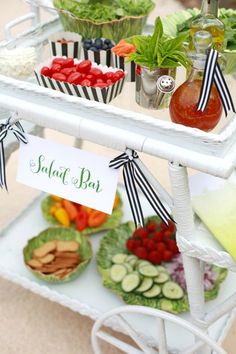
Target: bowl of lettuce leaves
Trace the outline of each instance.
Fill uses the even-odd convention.
[[[152,0],[70,0],[54,0],[53,4],[59,13],[60,19],[65,31],[69,31],[79,33],[84,38],[109,38],[116,42],[123,38],[141,33],[146,23],[147,16],[155,6]]]
[[[224,49],[223,54],[226,59],[226,67],[224,71],[225,74],[231,74],[236,73],[236,10],[220,8],[218,14],[219,19],[224,23],[225,27],[225,34]],[[191,9],[183,10],[167,16],[162,19],[162,22],[165,34],[169,36],[174,37],[178,36],[184,33],[188,33],[190,24],[194,18],[196,18],[200,13],[200,9]]]

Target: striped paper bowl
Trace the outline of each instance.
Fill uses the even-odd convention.
[[[52,56],[64,56],[72,58],[80,58],[81,46],[82,37],[78,34],[73,32],[58,32],[50,37],[48,40],[49,40],[50,47]],[[67,43],[62,43],[58,41],[64,40],[69,42]]]
[[[114,53],[112,53],[112,58],[113,66],[119,69],[123,70],[127,73],[126,77],[126,81],[129,82],[135,82],[135,75],[136,65],[133,61],[131,62],[126,62],[127,58],[125,57],[119,56]]]
[[[125,76],[121,79],[117,81],[112,85],[108,87],[101,88],[95,87],[89,87],[78,85],[71,84],[69,83],[56,80],[43,75],[40,73],[43,66],[51,67],[51,63],[54,58],[50,58],[50,60],[45,61],[35,68],[34,72],[38,83],[41,86],[62,92],[71,95],[86,99],[104,103],[108,103],[121,93],[124,85]],[[104,72],[102,73],[111,72],[116,72],[118,69],[110,67],[99,65],[95,63],[92,63],[92,68],[98,68]],[[75,64],[79,63],[83,60],[75,60]]]
[[[83,44],[82,42],[81,49],[80,59],[88,59],[95,63],[108,66],[108,67],[113,66],[113,56],[111,50],[112,49],[104,50],[94,51],[83,48]],[[115,45],[114,41],[113,44]]]

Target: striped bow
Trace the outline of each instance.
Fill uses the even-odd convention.
[[[3,188],[4,186],[7,191],[6,175],[5,168],[5,160],[4,147],[3,142],[7,135],[9,131],[12,131],[15,136],[18,140],[19,141],[21,141],[26,144],[28,142],[24,132],[24,130],[20,122],[17,122],[12,125],[10,122],[10,119],[8,119],[7,123],[3,124],[0,124],[0,187]],[[17,129],[13,126],[15,125],[18,129]]]
[[[233,101],[226,83],[218,63],[218,52],[212,48],[208,53],[205,66],[204,73],[203,81],[202,85],[201,92],[197,108],[197,110],[204,112],[207,106],[210,95],[213,82],[214,82],[221,98],[224,109],[226,117],[229,111],[235,112]]]
[[[168,221],[170,220],[174,221],[160,200],[155,191],[134,159],[138,159],[139,157],[136,151],[132,150],[131,156],[125,152],[110,161],[109,167],[117,169],[123,165],[123,174],[124,182],[133,217],[135,224],[136,228],[140,225],[144,228],[144,219],[142,209],[139,198],[137,189],[136,184],[138,185],[155,212],[168,227]]]

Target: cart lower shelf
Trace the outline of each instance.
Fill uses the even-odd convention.
[[[24,265],[22,251],[28,240],[49,226],[43,218],[41,214],[40,205],[42,199],[45,195],[41,194],[9,225],[1,231],[0,238],[0,276],[16,283],[21,286],[30,290],[35,293],[89,317],[95,320],[100,314],[125,304],[117,296],[102,286],[101,277],[97,270],[96,266],[95,257],[81,276],[76,280],[70,283],[60,284],[47,284],[39,280],[32,275]],[[137,321],[133,315],[129,320],[134,327],[146,340],[149,344],[154,344],[156,336],[156,328],[154,320],[144,319]],[[223,301],[236,290],[236,274],[230,272],[225,282],[222,284],[218,298],[206,304],[206,309],[211,309],[217,306],[217,304]],[[217,321],[209,330],[210,336],[216,340],[223,340],[234,317],[234,312]],[[171,347],[181,349],[182,343],[182,338],[185,338],[184,345],[193,343],[193,337],[184,330],[179,329],[178,335],[176,335],[176,327],[168,326],[167,331]],[[119,188],[124,202],[124,221],[130,220],[131,216],[128,203],[123,188]],[[98,248],[99,242],[105,233],[101,233],[91,237],[94,255]],[[141,198],[145,215],[150,215],[152,211]],[[114,329],[121,330],[117,323],[112,321],[109,325]],[[187,320],[191,319],[189,313],[180,316]]]

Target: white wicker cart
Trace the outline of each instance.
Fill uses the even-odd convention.
[[[221,344],[234,318],[233,310],[236,303],[235,278],[236,263],[227,252],[223,250],[210,233],[200,227],[195,221],[191,205],[187,167],[226,179],[230,177],[236,164],[236,120],[231,117],[227,118],[228,124],[216,132],[210,133],[174,124],[165,119],[158,119],[146,114],[127,109],[128,105],[126,92],[109,105],[74,97],[38,86],[35,81],[21,81],[0,75],[0,106],[4,109],[17,112],[19,118],[40,126],[54,129],[81,139],[86,140],[121,151],[129,148],[168,160],[173,195],[174,213],[178,226],[177,241],[183,256],[191,311],[191,318],[195,324],[208,333],[215,340]],[[0,250],[4,250],[0,262],[0,275],[38,294],[90,317],[96,319],[103,313],[119,306],[123,303],[102,286],[94,261],[82,275],[79,280],[69,284],[57,285],[46,285],[32,276],[23,265],[21,251],[29,235],[34,235],[47,226],[46,222],[39,218],[39,204],[42,197],[41,195],[9,225],[1,231]],[[227,268],[231,271],[217,300],[205,305],[204,299],[202,263],[206,262]],[[60,29],[59,18],[55,18],[41,25],[37,37],[33,29],[15,38],[9,38],[9,26],[7,27],[8,41],[2,43],[1,47],[8,45],[15,46],[45,43],[49,35]],[[150,328],[149,335],[144,339],[149,343],[156,345],[154,323],[144,318],[142,323],[133,323],[139,333],[144,333],[146,327]],[[172,332],[172,347],[181,346],[181,335]],[[93,247],[96,252],[101,235],[93,239]],[[111,320],[108,324],[114,329],[121,330],[119,324]],[[130,219],[129,207],[125,204],[125,218]],[[149,207],[144,206],[145,215],[150,213]],[[20,238],[16,237],[23,229],[25,234]],[[94,297],[89,295],[97,292],[97,299],[94,303]],[[192,338],[184,337],[186,342],[192,343]],[[88,293],[88,282],[85,275],[89,276],[90,289]],[[190,316],[184,314],[183,318],[190,320]],[[121,192],[125,200],[125,194],[121,186]],[[201,354],[206,352],[201,348]],[[37,224],[33,221],[38,218]]]

